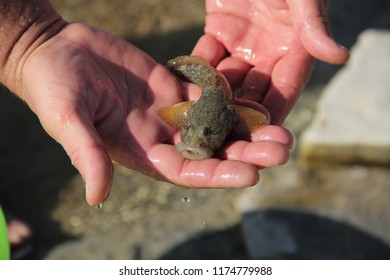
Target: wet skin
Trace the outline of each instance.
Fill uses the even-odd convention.
[[[202,87],[202,95],[198,101],[188,101],[176,104],[170,107],[161,109],[159,112],[160,117],[169,125],[181,131],[181,140],[176,147],[182,156],[191,160],[200,160],[212,157],[215,150],[222,146],[226,138],[232,130],[240,134],[244,134],[252,132],[269,123],[269,121],[265,115],[260,112],[253,109],[235,104],[231,88],[223,75],[209,64],[205,59],[195,56],[181,56],[167,62],[167,68],[177,76],[184,80],[198,85]]]

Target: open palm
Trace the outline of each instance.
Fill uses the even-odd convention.
[[[254,101],[259,102],[267,108],[271,115],[273,124],[281,124],[293,106],[300,92],[310,76],[315,58],[331,63],[337,64],[347,62],[349,55],[347,51],[332,40],[327,27],[325,12],[328,1],[318,0],[281,0],[277,1],[271,0],[256,1],[252,0],[237,1],[233,0],[206,0],[206,7],[207,12],[205,34],[199,41],[194,49],[193,53],[207,59],[227,76],[232,86],[241,88],[241,97]]]
[[[198,162],[184,159],[177,152],[174,145],[178,140],[178,133],[169,128],[158,118],[157,110],[183,100],[182,88],[171,73],[135,47],[120,39],[96,29],[80,24],[65,24],[64,28],[57,34],[33,50],[22,66],[22,87],[20,95],[38,116],[46,131],[62,145],[86,182],[88,203],[95,205],[104,200],[109,193],[113,174],[112,159],[122,165],[139,171],[155,178],[172,182],[178,185],[190,187],[243,187],[255,184],[259,180],[257,168],[272,166],[286,162],[288,158],[288,150],[292,141],[289,132],[279,127],[267,126],[252,135],[251,141],[234,141],[225,146],[220,153],[221,159],[214,158]]]

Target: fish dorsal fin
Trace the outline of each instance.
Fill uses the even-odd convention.
[[[239,134],[248,134],[253,132],[257,130],[261,127],[269,124],[269,120],[266,115],[258,111],[248,107],[237,105],[232,105],[235,110],[237,114],[239,121],[238,125],[233,129]]]
[[[180,130],[182,127],[187,116],[187,114],[189,107],[195,103],[194,101],[185,101],[187,102],[183,102],[172,105],[172,106],[160,109],[158,113],[161,119],[165,121],[168,125],[178,130]]]

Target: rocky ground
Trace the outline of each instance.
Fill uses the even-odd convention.
[[[246,190],[194,190],[182,189],[167,183],[161,183],[122,167],[117,167],[113,190],[109,199],[101,209],[90,208],[84,201],[84,187],[80,177],[71,166],[62,148],[46,135],[36,118],[24,104],[9,93],[0,95],[0,129],[3,133],[0,139],[0,202],[15,214],[29,222],[34,230],[33,249],[28,258],[71,259],[210,259],[289,258],[389,258],[390,171],[386,166],[366,166],[353,164],[346,166],[334,166],[318,168],[302,167],[297,160],[300,136],[315,114],[317,101],[324,87],[339,68],[318,62],[311,80],[294,110],[284,125],[295,134],[296,142],[290,162],[285,166],[263,171],[260,185]],[[159,62],[163,62],[175,56],[188,53],[202,32],[204,16],[203,0],[162,1],[77,0],[51,1],[67,20],[83,22],[100,28],[122,37],[144,50]],[[388,17],[389,1],[365,1],[339,0],[334,2],[330,11],[332,29],[337,39],[350,48],[360,33],[369,27],[390,28]]]

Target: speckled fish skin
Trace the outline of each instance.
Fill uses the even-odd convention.
[[[220,147],[224,142],[226,137],[231,131],[238,121],[236,113],[232,106],[234,103],[232,92],[228,83],[225,78],[220,72],[215,70],[207,61],[199,57],[191,56],[182,56],[167,62],[167,67],[178,76],[183,78],[202,87],[202,94],[199,100],[188,109],[187,116],[181,130],[181,142],[176,146],[183,156],[195,160],[211,157],[214,150]]]
[[[201,86],[202,92],[200,99],[196,102],[190,101],[179,103],[167,108],[163,108],[159,112],[160,117],[171,126],[181,130],[181,140],[176,147],[182,156],[191,160],[200,160],[212,157],[215,150],[222,146],[227,136],[233,129],[239,133],[250,133],[268,122],[267,116],[255,110],[235,104],[231,88],[223,75],[209,64],[205,59],[194,56],[181,56],[169,61],[166,66],[173,73],[184,80]]]

